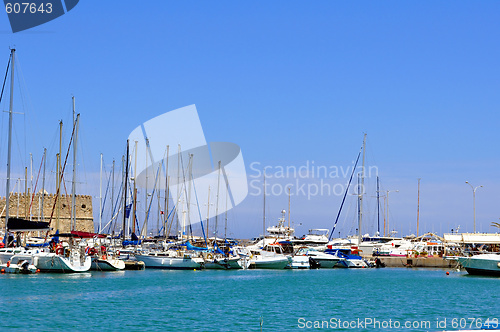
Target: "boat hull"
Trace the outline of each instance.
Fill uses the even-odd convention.
[[[91,270],[100,271],[111,271],[124,270],[125,268],[125,262],[121,260],[117,259],[102,259],[95,257],[92,260],[91,266]]]
[[[42,272],[48,272],[63,273],[74,272],[76,273],[89,271],[91,266],[91,257],[87,256],[84,257],[83,262],[80,258],[70,257],[66,257],[52,253],[43,253],[34,257],[34,265]]]
[[[470,257],[459,257],[458,260],[468,273],[472,275],[479,275],[500,276],[500,255],[492,254],[483,254]]]
[[[311,267],[310,262],[310,258],[307,256],[293,256],[292,259],[291,264],[290,262],[289,268],[294,269],[308,269]]]
[[[288,266],[289,262],[288,258],[286,257],[264,257],[266,258],[255,259],[251,259],[249,262],[249,267],[247,268],[254,269],[284,269]]]
[[[145,255],[136,255],[137,260],[144,262],[146,268],[171,269],[198,269],[202,268],[202,263],[190,257],[176,257]]]
[[[228,258],[214,259],[209,260],[205,260],[204,264],[204,268],[207,269],[241,269],[242,267],[239,262],[240,261],[240,257],[232,257]]]

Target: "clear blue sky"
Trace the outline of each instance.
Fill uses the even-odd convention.
[[[16,115],[17,137],[14,166],[20,168],[28,161],[26,154],[32,152],[37,169],[44,145],[54,155],[57,151],[58,120],[63,119],[67,138],[71,119],[71,95],[76,97],[77,111],[81,113],[81,155],[80,168],[83,194],[99,195],[95,175],[99,170],[99,156],[102,152],[108,169],[113,158],[120,162],[128,135],[139,124],[164,112],[196,103],[207,141],[232,141],[241,147],[249,175],[256,174],[249,168],[252,161],[264,166],[301,166],[314,161],[316,165],[346,167],[352,164],[360,148],[364,132],[368,133],[367,164],[377,166],[383,190],[400,190],[390,194],[390,221],[400,234],[416,232],[417,178],[421,178],[420,231],[446,232],[461,225],[461,230],[472,231],[472,191],[465,181],[484,186],[476,191],[477,231],[494,231],[489,225],[500,218],[500,159],[498,141],[500,98],[500,3],[496,1],[467,2],[335,1],[85,1],[58,19],[24,32],[12,34],[6,14],[0,15],[1,69],[6,67],[10,47],[16,47],[22,70],[23,93],[16,103],[17,111],[27,115]],[[331,228],[340,204],[340,196],[318,195],[312,198],[292,196],[292,218],[297,224],[297,235],[305,234],[308,228]],[[261,233],[262,196],[250,196],[229,214],[231,233],[238,237],[252,237]],[[376,212],[374,177],[368,179],[365,213],[370,234],[375,230]],[[355,199],[350,196],[338,230],[344,234],[355,233]],[[268,199],[268,217],[272,224],[289,203],[286,195],[274,195]],[[2,112],[0,151],[2,182],[5,177],[6,135],[7,114]],[[270,183],[285,184],[289,179],[269,179]],[[2,111],[8,109],[7,97],[1,104]],[[329,183],[346,182],[342,179],[326,179]],[[309,177],[300,181],[314,183]]]

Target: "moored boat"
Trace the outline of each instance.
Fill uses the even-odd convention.
[[[500,276],[500,254],[495,254],[489,253],[487,254],[483,254],[475,255],[471,257],[458,257],[459,262],[466,270],[469,274],[476,275],[489,275]]]
[[[199,257],[192,257],[192,255],[182,251],[169,250],[165,251],[157,252],[152,252],[145,254],[136,254],[136,259],[144,262],[146,268],[174,269],[201,269],[203,266],[203,258]]]

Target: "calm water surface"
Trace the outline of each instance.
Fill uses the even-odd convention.
[[[446,270],[387,268],[383,269],[282,270],[192,271],[147,270],[141,271],[99,272],[72,274],[0,275],[2,294],[0,313],[2,331],[8,329],[48,331],[59,330],[96,331],[131,329],[142,331],[259,331],[262,318],[262,331],[287,331],[318,330],[313,327],[321,327],[325,330],[358,331],[429,331],[458,330],[461,324],[476,329],[477,319],[500,318],[499,292],[500,278],[470,276],[463,272],[450,271],[450,275],[446,275]],[[359,325],[359,321],[371,323],[371,325]],[[403,328],[405,324],[414,324],[409,328]]]

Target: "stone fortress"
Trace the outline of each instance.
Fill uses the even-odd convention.
[[[71,195],[61,195],[58,200],[58,204],[55,205],[56,195],[45,193],[43,200],[43,221],[49,222],[52,229],[51,234],[55,232],[57,223],[59,219],[59,233],[69,233],[71,230],[71,208],[72,200]],[[42,193],[40,192],[34,195],[22,193],[12,193],[10,197],[9,216],[21,218],[36,221],[41,221],[42,211]],[[76,231],[94,232],[94,228],[92,202],[92,197],[87,195],[76,195]],[[0,197],[0,226],[3,231],[5,228],[5,213],[6,197]],[[57,208],[59,204],[59,218],[58,217]]]

